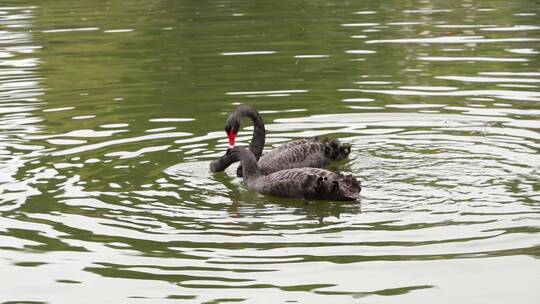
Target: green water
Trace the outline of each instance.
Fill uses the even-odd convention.
[[[0,275],[0,303],[536,303],[540,297],[540,121],[540,5],[535,1],[127,1],[10,1],[0,4]],[[331,167],[362,180],[362,198],[357,202],[311,202],[262,196],[245,189],[232,166],[225,173],[211,174],[207,165],[227,148],[224,123],[228,113],[243,102],[257,107],[267,124],[267,148],[302,137],[326,136],[353,144],[350,158]],[[238,140],[247,145],[252,132],[247,120]]]

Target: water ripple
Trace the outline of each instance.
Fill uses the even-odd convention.
[[[443,37],[423,38],[392,39],[380,40],[369,40],[365,42],[369,44],[382,43],[417,43],[440,44],[455,44],[478,43],[491,43],[514,42],[529,42],[540,41],[540,38],[485,38],[482,36],[441,36]]]

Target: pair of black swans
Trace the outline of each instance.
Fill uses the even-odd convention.
[[[259,193],[275,196],[320,200],[354,200],[358,199],[361,188],[360,182],[351,175],[346,176],[342,174],[323,169],[331,163],[345,158],[351,153],[351,146],[341,143],[337,140],[302,139],[284,144],[269,152],[262,154],[265,142],[265,129],[263,120],[255,108],[247,105],[241,105],[233,112],[229,116],[226,122],[225,131],[229,139],[229,146],[225,155],[211,162],[210,166],[211,172],[218,172],[224,170],[233,163],[240,161],[240,166],[237,172],[238,176],[242,176],[245,184]],[[242,121],[246,116],[253,120],[254,130],[249,148],[234,147],[236,137]]]

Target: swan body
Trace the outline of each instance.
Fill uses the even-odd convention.
[[[340,143],[338,140],[318,139],[304,139],[298,140],[284,144],[262,155],[265,141],[265,128],[262,118],[255,108],[247,105],[240,105],[236,110],[229,115],[225,126],[225,130],[229,138],[229,149],[233,148],[236,135],[240,127],[242,120],[246,117],[250,117],[254,125],[254,129],[251,142],[249,148],[257,160],[261,173],[265,175],[285,169],[308,167],[320,168],[345,158],[350,154],[351,149],[350,145]],[[235,161],[226,153],[225,155],[211,163],[210,168],[212,172],[216,172],[223,171]],[[237,171],[237,176],[242,176],[242,164]]]
[[[249,149],[239,147],[227,150],[227,155],[231,161],[240,161],[242,166],[243,174],[243,180],[246,185],[261,194],[283,197],[310,199],[335,200],[358,200],[361,189],[360,183],[351,175],[347,176],[324,169],[307,167],[287,169],[274,172],[267,175],[263,175],[255,156]]]

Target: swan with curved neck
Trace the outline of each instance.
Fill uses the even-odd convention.
[[[265,142],[265,127],[262,118],[255,108],[247,105],[240,105],[229,116],[226,122],[225,131],[229,140],[229,149],[234,148],[236,137],[242,122],[245,117],[249,117],[253,121],[254,129],[249,148],[254,155],[262,174],[265,175],[281,170],[285,169],[305,167],[312,167],[319,168],[324,167],[335,161],[341,160],[347,157],[350,153],[351,149],[350,145],[343,144],[336,140],[303,139],[284,144],[269,152],[262,154]],[[223,171],[235,161],[227,154],[225,155],[212,162],[210,166],[212,172],[216,172]],[[238,176],[242,176],[242,164],[237,171]]]
[[[236,147],[227,150],[227,155],[231,161],[240,161],[242,166],[243,174],[243,180],[246,185],[261,194],[284,197],[310,199],[333,200],[358,200],[361,189],[360,183],[351,175],[347,176],[327,170],[319,168],[310,168],[306,167],[281,170],[267,175],[263,175],[253,152],[249,149]]]

